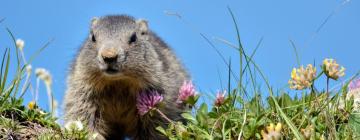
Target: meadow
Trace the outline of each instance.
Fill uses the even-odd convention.
[[[346,69],[330,56],[322,61],[315,64],[300,64],[289,73],[288,89],[297,90],[296,95],[274,89],[261,68],[253,59],[257,49],[260,45],[251,53],[245,52],[235,18],[229,9],[237,34],[237,45],[224,42],[238,53],[240,67],[233,70],[231,62],[227,60],[219,53],[227,68],[228,77],[227,82],[227,89],[218,91],[214,100],[210,99],[206,95],[215,93],[200,93],[191,81],[184,81],[184,85],[179,90],[179,103],[187,104],[188,108],[182,114],[187,123],[170,120],[160,111],[162,98],[159,94],[151,93],[147,96],[139,95],[138,102],[139,115],[160,115],[170,123],[167,128],[157,127],[158,131],[170,139],[258,139],[271,140],[290,139],[305,140],[330,139],[360,139],[360,133],[360,97],[360,81],[357,77],[359,73],[346,73]],[[13,46],[1,54],[0,83],[0,139],[96,139],[97,134],[86,131],[86,123],[75,120],[66,124],[58,124],[56,115],[58,103],[54,100],[52,93],[52,76],[45,68],[32,68],[31,63],[49,44],[44,45],[40,50],[26,59],[24,50],[25,41],[17,38],[11,31],[11,29],[7,29],[10,38],[13,42]],[[45,85],[49,108],[45,110],[38,106],[39,102],[38,97],[40,84]],[[31,92],[33,99],[29,102],[23,102],[23,95]],[[330,91],[330,82],[338,83],[341,87]],[[316,87],[315,84],[321,79],[326,82],[324,87]],[[343,82],[337,81],[346,74],[353,76]],[[16,75],[7,74],[11,66],[16,69]],[[17,62],[10,62],[11,55],[15,55]],[[29,80],[33,75],[37,78],[36,83]],[[210,102],[200,102],[200,98],[205,98]],[[265,84],[264,88],[259,88],[261,84]],[[207,36],[203,36],[204,40],[208,40]]]

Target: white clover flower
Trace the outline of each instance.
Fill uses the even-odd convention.
[[[313,81],[316,77],[316,68],[314,67],[310,64],[309,63],[305,69],[302,65],[300,68],[297,69],[295,68],[294,67],[291,73],[291,78],[288,83],[289,83],[291,89],[301,90],[310,87],[313,83]]]
[[[22,51],[24,47],[25,43],[22,39],[17,39],[16,41],[16,45],[20,51]]]
[[[282,136],[281,133],[282,128],[282,124],[281,123],[277,123],[276,127],[273,123],[269,123],[271,124],[265,128],[267,129],[264,129],[267,131],[261,130],[261,134],[263,138],[263,140],[280,140]]]
[[[344,70],[345,72],[345,68],[344,67],[340,67],[338,63],[333,59],[325,59],[323,62],[322,68],[326,76],[329,78],[336,80],[340,77],[344,76],[345,75]]]
[[[65,126],[64,126],[66,130],[70,131],[74,130],[78,131],[82,131],[84,128],[83,124],[79,121],[78,120],[76,121],[71,121],[65,124]]]
[[[42,68],[37,68],[35,71],[36,76],[40,79],[44,81],[46,85],[47,84],[49,87],[52,83],[52,77],[48,71],[46,69]]]

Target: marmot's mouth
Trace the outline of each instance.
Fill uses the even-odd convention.
[[[119,72],[120,71],[116,68],[112,67],[109,67],[104,71],[108,74],[115,74]]]
[[[107,76],[114,77],[114,76],[116,77],[123,72],[121,72],[121,67],[120,65],[116,65],[112,64],[111,65],[107,64],[101,64],[100,63],[99,68],[104,75]]]

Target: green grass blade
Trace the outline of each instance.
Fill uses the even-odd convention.
[[[263,80],[264,80],[267,87],[269,91],[271,99],[272,99],[278,112],[280,113],[280,115],[284,120],[290,129],[293,133],[296,139],[301,140],[303,140],[303,138],[302,136],[296,127],[291,121],[288,117],[282,110],[278,103],[273,94],[273,92],[268,80],[258,66],[254,63],[253,63],[256,69],[259,73]]]
[[[227,7],[232,19],[236,30],[237,38],[239,49],[239,55],[240,67],[239,72],[240,78],[238,82],[239,82],[239,90],[240,96],[242,92],[242,90],[240,88],[242,86],[243,76],[244,75],[243,72],[243,48],[240,37],[239,29],[234,15],[231,9],[229,8],[231,7]],[[235,97],[236,99],[236,94]]]
[[[249,62],[252,61],[253,61],[253,57],[255,54],[257,50],[262,42],[263,38],[261,38],[256,47],[249,58],[245,52],[243,52],[244,56],[245,56],[246,64],[243,70],[243,73],[247,72],[244,70],[248,69],[250,77],[251,83],[252,83],[253,91],[256,94],[253,96],[257,97],[256,86],[255,77],[254,79],[255,72],[254,70],[254,75],[250,67]]]
[[[32,61],[46,48],[55,40],[53,39],[52,39],[50,40],[43,46],[37,51],[33,54],[31,56],[28,62],[30,65]]]
[[[227,7],[231,15],[233,21],[236,29],[237,37],[239,48],[243,48],[240,37],[239,29],[234,15],[230,7]]]
[[[25,87],[24,92],[20,94],[19,98],[23,98],[23,96],[24,96],[26,92],[25,91],[27,91],[29,89],[30,85],[30,83],[27,83],[26,87]]]
[[[238,45],[239,51],[238,49],[239,53],[240,69],[240,75],[239,86],[238,88],[244,87],[243,84],[243,78],[246,68],[245,66],[243,69],[243,59],[245,55],[245,60],[247,65],[249,64],[249,60],[247,56],[246,58],[246,54],[245,52],[242,44],[241,41],[240,33],[237,22],[233,13],[230,7],[228,7],[228,10],[230,14],[234,24],[236,30],[237,36]],[[256,90],[255,83],[252,71],[251,70],[249,67],[247,67],[250,74],[250,77],[254,91]],[[244,95],[248,97],[247,93],[245,89],[246,88],[242,88],[242,89],[243,90],[239,89],[240,96],[241,95],[241,90],[243,94],[242,95]],[[260,46],[262,40],[261,38],[260,42],[257,47]],[[253,51],[255,52],[257,51]]]
[[[239,51],[239,48],[233,44],[226,40],[221,38],[214,38],[214,39],[219,41],[220,42],[224,43],[225,45],[230,47],[234,49],[236,49],[236,51]],[[252,60],[258,49],[261,45],[263,40],[263,37],[261,37],[258,43],[253,51],[250,56],[248,60]],[[247,63],[244,68],[243,71],[244,74],[246,70],[250,63]]]
[[[15,78],[11,83],[9,89],[8,87],[5,91],[4,89],[4,92],[2,92],[6,94],[2,95],[3,97],[0,102],[0,106],[4,106],[2,105],[7,101],[10,96],[10,95],[13,91],[14,87],[15,89],[16,84],[18,84],[18,82]]]
[[[220,57],[226,66],[229,66],[225,58],[222,54],[209,39],[204,34],[200,32],[194,27],[187,23],[179,13],[176,13],[166,12],[167,15],[174,16],[179,19],[183,22],[191,27],[191,30],[196,33],[200,34],[200,35],[216,52]],[[233,71],[231,71],[232,75],[232,77],[238,81],[239,78],[237,77]]]
[[[224,90],[223,83],[222,82],[221,73],[218,67],[217,68],[217,72],[220,84],[220,85],[221,90]]]
[[[205,39],[208,44],[213,48],[220,57],[226,66],[229,67],[229,65],[226,60],[224,56],[222,54],[216,47],[204,34],[200,33],[199,33],[203,39]],[[231,73],[234,79],[236,79],[238,81],[239,79],[233,71],[231,69]]]
[[[2,80],[3,74],[3,70],[4,62],[6,58],[6,55],[8,51],[8,49],[7,47],[3,55],[2,60],[0,71],[0,95],[3,91],[2,85],[1,87],[3,81]]]
[[[249,65],[250,63],[248,62],[252,61],[253,58],[256,52],[260,46],[263,40],[263,36],[259,41],[256,47],[253,51],[250,57],[247,57],[247,55],[244,51],[243,53],[245,57],[246,63],[246,64],[242,72],[243,73],[245,73],[247,69],[249,71],[251,80],[253,87],[255,93],[256,90],[256,81],[255,81],[256,79],[254,75],[256,74],[254,69],[254,74],[252,71],[249,67],[251,65]],[[214,38],[217,40],[223,43],[232,48],[237,49],[235,50],[239,51],[241,50],[237,48],[237,47],[226,40],[219,38]],[[244,89],[243,91],[245,91]],[[247,97],[247,94],[246,95]]]
[[[5,71],[3,77],[3,79],[1,85],[1,89],[5,89],[3,88],[5,87],[8,74],[9,67],[10,61],[10,49],[7,55],[7,59],[6,62]]]
[[[296,57],[296,61],[298,65],[299,67],[301,63],[300,62],[300,58],[298,53],[297,48],[293,40],[290,39],[289,41],[290,41],[292,47],[293,47]]]
[[[16,49],[16,53],[17,63],[17,70],[21,69],[20,68],[20,60],[18,47],[16,45],[16,38],[15,37],[9,28],[6,28],[7,31],[11,37],[13,41],[14,45]]]
[[[249,63],[247,63],[251,60],[253,60],[253,58],[256,53],[258,49],[261,45],[263,40],[263,37],[261,37],[258,43],[257,44],[257,45],[251,54],[249,60],[246,64],[244,68],[243,72],[245,72],[246,68],[249,67]]]
[[[228,73],[228,88],[227,86],[228,90],[229,97],[231,94],[230,95],[231,92],[231,76],[230,78],[231,74],[231,59],[229,59]]]
[[[14,91],[13,97],[16,98],[16,97],[19,92],[20,85],[20,80],[21,82],[23,78],[22,77],[24,70],[25,72],[26,65],[25,65],[21,67],[19,71],[18,69],[16,76],[15,77],[18,82],[19,80],[19,83],[16,84],[15,93]]]

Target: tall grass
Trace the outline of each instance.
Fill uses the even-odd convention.
[[[329,72],[322,66],[317,67],[322,71],[316,73],[308,88],[301,89],[302,96],[291,97],[290,93],[282,92],[275,92],[268,80],[261,69],[255,62],[253,58],[263,39],[261,39],[253,52],[249,55],[245,51],[241,41],[238,25],[232,10],[228,8],[230,14],[236,30],[237,46],[224,39],[214,38],[221,42],[238,51],[240,67],[236,70],[231,68],[231,61],[227,61],[217,48],[208,37],[201,33],[199,33],[205,40],[219,55],[227,67],[228,71],[228,93],[221,107],[215,105],[215,100],[213,104],[200,103],[196,104],[194,108],[183,114],[183,116],[187,121],[185,124],[181,123],[171,123],[167,129],[158,127],[159,131],[171,139],[274,139],[360,139],[360,127],[359,114],[353,99],[349,94],[348,84],[359,74],[354,74],[351,79],[346,81],[338,91],[328,91],[329,82],[338,80],[333,80],[325,73]],[[320,87],[320,91],[313,83],[321,78],[327,79],[326,87]],[[290,42],[296,55],[296,61],[299,67],[302,65],[294,43],[291,39]],[[236,81],[237,88],[230,90],[232,78]],[[254,79],[255,75],[259,75],[262,80],[260,84]],[[257,89],[261,83],[265,83],[266,89]],[[244,79],[250,79],[251,87],[245,83]],[[180,19],[185,22],[182,16],[175,16]],[[269,97],[263,97],[264,93],[268,93]],[[238,78],[234,71],[240,72]],[[264,104],[262,99],[266,99]]]

